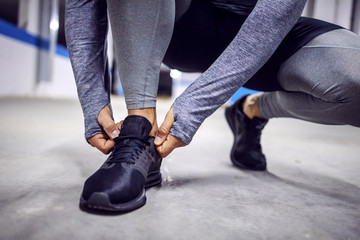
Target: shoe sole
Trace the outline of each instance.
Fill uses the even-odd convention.
[[[162,180],[162,176],[160,171],[156,171],[148,174],[147,180],[145,184],[144,188],[141,194],[134,199],[128,202],[124,203],[116,204],[112,204],[107,194],[106,193],[98,192],[93,193],[87,201],[81,195],[80,201],[80,205],[93,209],[98,210],[117,212],[129,212],[139,208],[146,204],[146,196],[145,189],[157,186],[161,184]]]
[[[80,205],[96,210],[108,211],[119,212],[128,212],[136,209],[142,207],[146,202],[145,188],[140,195],[138,197],[131,201],[125,203],[117,204],[113,204],[111,203],[107,194],[100,192],[96,192],[91,195],[89,199],[90,200],[86,200],[81,197],[80,200]]]
[[[229,107],[225,109],[225,117],[231,130],[233,134],[234,140],[230,155],[231,162],[237,167],[241,169],[252,170],[258,171],[262,171],[266,170],[266,164],[264,165],[258,165],[254,168],[251,168],[238,162],[239,161],[235,161],[235,157],[233,155],[235,150],[234,150],[236,143],[235,125],[230,115],[231,115],[231,111],[230,107]]]

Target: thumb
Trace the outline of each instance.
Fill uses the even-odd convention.
[[[109,106],[107,105],[101,110],[98,116],[98,121],[100,125],[101,125],[108,136],[112,139],[116,138],[119,134],[120,132],[117,126],[113,120],[111,116],[111,112]]]
[[[157,150],[161,157],[165,158],[167,156],[176,148],[186,146],[186,145],[183,141],[176,137],[171,135],[172,134],[168,134],[166,141],[163,142],[162,145],[160,145],[156,146]]]
[[[111,118],[110,120],[106,120],[101,123],[103,124],[101,124],[104,130],[110,138],[114,139],[114,138],[118,137],[118,136],[120,132],[118,128],[118,126]]]
[[[157,146],[162,144],[166,139],[174,122],[173,110],[173,106],[172,106],[166,115],[164,120],[160,127],[158,129],[157,134],[156,132],[155,142],[154,142]]]

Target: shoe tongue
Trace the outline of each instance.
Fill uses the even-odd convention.
[[[152,127],[151,123],[144,117],[135,115],[131,115],[131,116],[126,117],[121,127],[120,134],[120,136],[136,136],[145,137],[149,136],[150,130],[151,132]]]

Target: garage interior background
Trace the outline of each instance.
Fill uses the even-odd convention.
[[[65,0],[0,0],[0,70],[2,74],[0,81],[0,96],[30,96],[75,98],[77,94],[64,36],[64,8]],[[358,34],[360,33],[360,0],[308,0],[303,15],[317,18],[338,24],[353,31]],[[159,95],[176,97],[180,93],[197,77],[200,73],[182,73],[178,71],[169,69],[164,66],[159,89]],[[113,93],[121,95],[122,91],[116,72],[116,68],[112,66],[113,78]],[[108,44],[109,42],[108,55],[111,64],[114,57],[112,48],[111,31],[109,31]],[[240,92],[249,91],[241,88]]]

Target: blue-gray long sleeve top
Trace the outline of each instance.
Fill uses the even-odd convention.
[[[205,119],[221,106],[247,81],[265,64],[300,17],[307,0],[259,0],[234,39],[231,43],[213,64],[178,97],[174,103],[174,117],[175,121],[171,129],[170,133],[179,138],[187,144],[189,144],[197,130]]]
[[[110,80],[107,67],[106,46],[106,40],[108,27],[107,8],[106,1],[102,0],[67,0],[65,7],[65,33],[67,45],[74,74],[78,95],[84,116],[85,134],[85,138],[87,139],[99,133],[105,133],[97,120],[98,115],[101,109],[107,105],[110,105]]]

